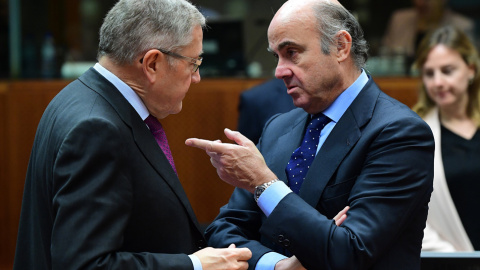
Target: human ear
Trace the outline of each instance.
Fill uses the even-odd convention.
[[[473,81],[475,77],[476,71],[477,73],[475,66],[472,64],[468,66],[469,72],[469,82],[470,84],[474,82]]]
[[[337,61],[340,62],[344,61],[349,55],[351,50],[352,42],[352,38],[350,34],[346,31],[345,30],[341,30],[336,34],[335,38],[336,42],[336,46],[337,52],[336,50]]]
[[[160,64],[162,61],[166,61],[165,56],[157,50],[153,49],[147,52],[144,56],[142,64],[142,69],[143,71],[150,83],[152,83],[156,80],[159,75]]]

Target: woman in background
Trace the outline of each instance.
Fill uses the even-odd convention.
[[[413,108],[430,126],[433,132],[436,144],[434,171],[434,190],[432,194],[422,250],[427,251],[467,251],[480,250],[480,216],[477,211],[480,207],[480,134],[479,130],[480,122],[480,108],[479,93],[480,81],[479,70],[480,66],[478,53],[469,38],[461,31],[451,26],[446,26],[438,29],[427,35],[420,44],[416,56],[415,67],[419,69],[423,84],[422,90],[419,95],[419,101]]]

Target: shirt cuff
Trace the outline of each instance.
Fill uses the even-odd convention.
[[[277,263],[281,260],[286,259],[287,257],[278,253],[274,252],[267,252],[269,253],[264,254],[258,261],[256,265],[255,270],[274,270],[276,263]]]
[[[193,264],[194,268],[194,270],[203,270],[201,262],[197,256],[192,254],[187,256],[191,257],[190,258]]]
[[[264,213],[268,217],[281,200],[288,194],[292,192],[290,188],[282,181],[277,181],[268,187],[260,196],[257,203],[260,208]]]

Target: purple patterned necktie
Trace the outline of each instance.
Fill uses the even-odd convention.
[[[168,142],[165,131],[164,130],[161,123],[157,120],[157,118],[151,115],[149,115],[145,120],[145,122],[149,128],[155,139],[158,144],[167,158],[172,167],[175,172],[176,173],[177,173],[174,162],[172,154],[170,150]]]
[[[287,176],[288,184],[292,191],[298,194],[301,186],[306,176],[307,172],[315,157],[319,141],[321,131],[325,125],[331,121],[328,117],[320,113],[314,116],[311,120],[306,129],[306,131],[300,147],[295,150],[292,155],[290,160],[285,169]]]

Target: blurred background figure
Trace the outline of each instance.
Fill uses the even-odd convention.
[[[480,250],[480,217],[477,213],[480,206],[480,200],[477,195],[480,190],[480,113],[479,90],[480,84],[478,52],[465,33],[451,26],[444,26],[427,35],[420,45],[416,55],[415,67],[419,69],[423,84],[418,103],[412,108],[431,126],[436,142],[434,188],[429,206],[430,206],[422,249],[426,251],[467,251]]]
[[[384,50],[382,54],[398,54],[406,56],[406,63],[408,68],[413,61],[413,56],[418,45],[427,32],[441,26],[448,25],[452,25],[458,28],[467,34],[471,38],[473,38],[475,25],[473,20],[451,10],[447,6],[447,0],[412,0],[413,7],[398,10],[393,13],[391,17],[382,42]]]
[[[287,89],[282,79],[272,79],[262,84],[255,86],[248,90],[241,93],[239,104],[239,109],[238,130],[244,135],[256,144],[257,144],[262,132],[264,125],[270,117],[278,113],[282,113],[287,112],[295,108],[291,96],[287,94]]]

